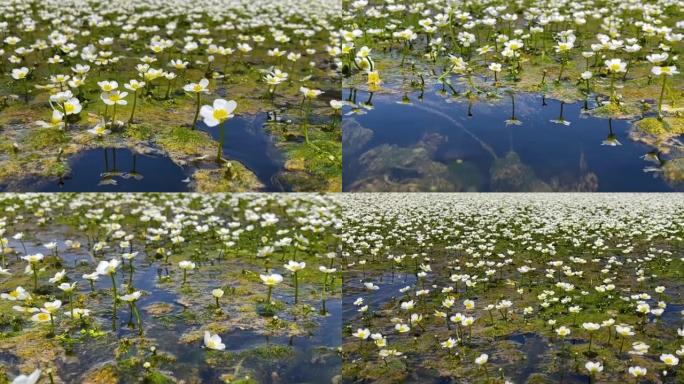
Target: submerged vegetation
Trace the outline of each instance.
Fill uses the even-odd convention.
[[[38,372],[41,382],[85,382],[89,383],[142,382],[154,383],[197,382],[260,383],[276,378],[284,383],[319,379],[330,382],[340,369],[339,347],[341,278],[339,273],[338,246],[341,224],[338,205],[331,197],[307,195],[146,194],[7,194],[0,196],[1,223],[0,298],[0,382],[20,382],[20,376]]]
[[[249,127],[255,137],[267,137],[288,160],[302,164],[295,174],[283,166],[277,176],[286,190],[338,190],[341,183],[341,153],[338,108],[340,92],[335,62],[338,24],[342,12],[338,1],[322,1],[302,7],[298,1],[133,1],[97,2],[88,0],[4,1],[0,6],[0,165],[5,171],[0,174],[0,184],[14,186],[13,180],[34,177],[79,177],[70,173],[69,156],[90,148],[127,148],[142,154],[154,150],[188,169],[188,175],[207,167],[222,173],[225,162],[236,161],[227,155],[239,145],[227,140],[238,121],[265,114],[269,122]],[[227,181],[221,190],[240,191],[257,170],[247,166],[240,181]],[[270,179],[248,185],[247,190],[259,190]],[[61,164],[61,172],[55,172],[55,163]],[[270,154],[253,153],[255,159]],[[154,191],[166,191],[161,184]]]
[[[376,114],[373,100],[406,105],[405,112],[382,110],[385,116],[369,118],[367,128],[378,133],[390,113],[401,113],[409,120],[414,114],[421,117],[414,130],[426,126],[434,130],[446,124],[453,114],[453,106],[440,107],[428,102],[428,94],[436,93],[448,104],[467,104],[467,120],[462,121],[464,135],[475,137],[480,146],[497,146],[482,131],[493,124],[485,116],[471,113],[481,104],[507,107],[507,101],[512,98],[512,116],[499,131],[503,137],[537,124],[571,125],[561,111],[559,119],[538,122],[533,114],[526,118],[516,119],[515,99],[534,93],[567,104],[584,103],[580,116],[607,119],[628,119],[632,126],[629,139],[646,144],[651,152],[645,160],[657,158],[656,165],[644,167],[649,171],[672,177],[664,169],[667,162],[684,157],[681,139],[682,102],[684,84],[680,69],[684,22],[681,2],[666,0],[632,1],[513,1],[491,0],[453,2],[449,1],[384,1],[344,0],[345,25],[341,33],[342,42],[343,87],[349,91],[344,99],[346,116]],[[382,143],[362,154],[349,157],[349,161],[366,154],[391,163],[393,152],[373,153],[382,150]],[[354,189],[378,191],[375,179],[369,178],[353,185]],[[386,190],[403,190],[415,188],[414,180],[406,180],[406,185],[386,186]],[[614,147],[622,144],[612,132],[605,145]],[[360,172],[377,164],[358,164]],[[681,179],[667,179],[668,183],[681,184]],[[523,109],[539,107],[522,104]],[[429,185],[419,189],[429,191]]]
[[[617,383],[681,383],[684,375],[681,360],[684,356],[684,204],[680,195],[656,194],[346,194],[342,204],[344,211],[343,259],[344,273],[343,377],[345,382],[404,383]]]

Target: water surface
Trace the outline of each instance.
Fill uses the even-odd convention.
[[[496,100],[471,102],[441,93],[438,87],[424,93],[417,91],[402,95],[372,94],[367,92],[345,90],[344,99],[355,102],[356,107],[345,106],[343,189],[347,191],[375,190],[500,191],[623,191],[646,192],[684,190],[684,186],[669,184],[661,175],[659,168],[668,158],[667,154],[659,154],[660,162],[648,155],[654,150],[651,146],[629,139],[631,121],[591,117],[583,111],[597,107],[593,100],[568,104],[530,93],[505,94]]]

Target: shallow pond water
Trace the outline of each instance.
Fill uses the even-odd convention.
[[[68,158],[70,173],[64,178],[32,178],[21,181],[18,186],[0,185],[0,189],[6,189],[36,192],[181,192],[190,190],[191,170],[178,165],[164,155],[138,154],[127,148],[96,148],[82,151]],[[252,117],[239,117],[229,120],[225,127],[225,138],[223,152],[225,159],[238,161],[255,174],[264,187],[262,191],[289,191],[292,187],[279,181],[278,174],[283,170],[284,160],[282,152],[276,147],[274,137],[267,133],[264,126],[267,120],[266,114],[259,114]],[[200,122],[199,127],[218,141],[220,135],[218,127],[210,128]],[[197,161],[196,166],[202,167],[202,163]]]
[[[290,187],[279,182],[277,175],[283,170],[284,160],[283,154],[275,147],[275,138],[266,132],[264,125],[267,121],[267,116],[264,112],[252,117],[237,117],[229,120],[225,125],[223,151],[224,156],[228,159],[237,160],[254,173],[264,185],[264,191],[270,192],[279,191],[289,191]],[[207,131],[216,141],[220,139],[220,127],[208,127],[203,123],[199,123],[200,129]]]
[[[629,377],[628,368],[634,365],[649,368],[643,383],[677,383],[679,378],[661,374],[663,353],[683,353],[677,331],[682,325],[681,263],[682,247],[679,225],[682,217],[681,199],[672,199],[672,194],[508,194],[356,193],[345,195],[348,245],[344,281],[344,382],[407,383],[450,383],[471,384],[488,382],[584,384],[590,381],[586,363],[599,361],[605,368],[594,382],[616,382]],[[618,338],[616,326],[626,324],[634,333],[625,339]],[[634,352],[642,342],[650,348],[642,356]],[[636,307],[647,303],[650,313],[639,315]],[[633,275],[643,272],[650,276],[638,284]],[[664,234],[659,226],[669,227],[678,235]],[[591,334],[592,322],[600,327]],[[476,360],[484,355],[484,367]],[[595,241],[604,246],[597,251]],[[603,265],[614,265],[612,272]],[[370,338],[362,339],[366,329]],[[569,332],[561,335],[561,326]]]
[[[36,189],[26,189],[38,192],[120,192],[124,191],[137,192],[157,191],[164,192],[175,192],[188,191],[188,183],[183,180],[189,177],[188,173],[167,157],[137,154],[126,148],[98,148],[87,150],[77,154],[68,160],[71,171],[67,177],[35,184]]]
[[[353,303],[360,296],[364,297],[364,303],[373,309],[379,309],[388,302],[395,299],[399,294],[399,290],[405,287],[414,285],[416,280],[415,275],[404,273],[389,273],[379,274],[372,273],[363,273],[359,275],[355,273],[345,274],[343,304],[343,318],[345,321],[354,319],[358,314],[357,309]],[[378,286],[377,290],[370,292],[365,287],[363,282],[371,282]]]
[[[316,326],[306,336],[269,336],[257,331],[235,329],[223,334],[222,338],[228,352],[246,355],[239,363],[237,371],[248,375],[260,383],[273,382],[296,383],[330,383],[338,373],[341,361],[335,350],[341,343],[342,304],[339,298],[329,298],[326,303],[327,315],[316,320]],[[123,283],[130,283],[146,293],[137,303],[145,328],[145,338],[155,345],[159,353],[170,354],[177,360],[166,368],[177,378],[189,380],[198,376],[205,382],[218,382],[226,367],[206,365],[201,339],[190,344],[181,342],[179,337],[192,328],[196,321],[191,320],[181,296],[173,287],[159,283],[161,278],[168,275],[173,266],[136,260],[132,276],[127,265],[120,270],[117,279]],[[115,358],[114,351],[122,338],[137,336],[135,329],[131,329],[132,314],[123,304],[119,311],[114,333],[87,343],[75,345],[69,356],[59,363],[64,380],[75,382],[82,380],[89,370],[112,363]],[[101,279],[94,285],[98,290],[97,319],[103,326],[103,330],[113,327],[109,303],[102,293],[112,287],[107,279]],[[68,272],[70,267],[93,259],[88,252],[59,249]],[[249,353],[252,349],[266,347],[286,347],[292,350],[286,357],[265,359]],[[24,243],[30,253],[43,251],[41,244],[50,241],[62,233],[40,234],[38,244]],[[145,308],[158,303],[168,304],[170,309],[160,322],[160,317],[151,315]],[[0,363],[15,365],[19,362],[12,353],[0,354]],[[228,261],[223,268],[239,269],[244,268],[245,264]],[[294,299],[291,295],[281,293],[275,296],[281,301],[290,302]],[[88,296],[90,288],[86,285],[81,285],[79,292]],[[215,277],[204,275],[199,280]]]
[[[683,185],[671,185],[661,177],[658,162],[648,161],[643,158],[654,149],[629,138],[631,121],[591,117],[581,111],[597,107],[592,100],[569,104],[528,93],[504,94],[497,100],[471,103],[440,94],[440,87],[423,92],[414,91],[403,95],[371,94],[362,90],[344,92],[344,99],[354,102],[357,107],[345,107],[343,189],[347,191],[375,190],[502,191],[661,191],[684,190]],[[667,161],[667,155],[660,154],[659,161]]]
[[[89,382],[106,383],[113,378],[120,382],[133,382],[153,374],[166,376],[165,382],[220,382],[237,380],[242,383],[330,383],[339,373],[342,362],[337,349],[341,344],[342,302],[339,293],[339,279],[333,272],[325,274],[318,270],[318,255],[335,249],[331,234],[322,231],[309,239],[306,250],[294,251],[284,244],[272,258],[257,257],[253,254],[259,234],[249,233],[234,238],[238,245],[226,249],[213,232],[194,232],[193,225],[182,231],[183,245],[175,246],[163,239],[151,240],[142,234],[154,232],[155,226],[145,220],[136,221],[141,208],[150,214],[160,208],[180,223],[186,218],[182,211],[196,215],[219,230],[238,225],[241,220],[239,211],[249,204],[262,213],[274,212],[279,221],[262,230],[263,236],[293,234],[298,224],[283,211],[288,204],[297,205],[299,212],[305,212],[307,204],[321,204],[319,208],[328,209],[326,198],[282,195],[203,195],[41,194],[26,198],[70,203],[75,210],[84,203],[94,209],[51,216],[55,221],[30,229],[17,222],[10,227],[12,232],[25,231],[25,238],[8,240],[3,246],[18,251],[3,258],[4,271],[19,271],[26,263],[20,255],[45,253],[44,270],[37,279],[37,289],[32,279],[13,273],[0,275],[0,291],[5,293],[19,286],[26,286],[33,297],[24,301],[0,300],[0,377],[13,377],[36,366],[53,367],[58,382]],[[55,336],[48,332],[52,327],[34,323],[11,307],[15,304],[36,306],[58,298],[64,303],[55,318]],[[73,225],[108,205],[116,205],[121,216],[115,219],[120,234],[105,234],[94,227]],[[122,259],[112,278],[102,275],[92,285],[82,276],[93,271],[100,261],[118,257]],[[116,306],[112,299],[112,281],[116,281],[119,296],[135,291],[143,294],[134,304],[140,314],[142,329],[138,328],[133,308],[121,299]],[[292,276],[282,265],[290,258],[307,262],[298,281],[299,304],[295,304]],[[273,291],[272,304],[265,304],[267,289],[258,275],[281,272],[285,279]],[[220,336],[226,348],[222,351],[206,349],[202,336],[206,330]],[[90,309],[90,320],[80,323],[69,318],[71,306]],[[124,232],[142,240],[123,246],[116,241],[102,249],[98,248]],[[77,283],[74,294],[69,296],[56,287],[61,282]],[[182,260],[193,260],[196,266],[186,274],[179,267]],[[51,348],[51,355],[40,357],[29,353],[36,348]],[[218,311],[212,292],[217,287],[224,291]],[[132,262],[124,260],[121,252],[137,252]],[[65,274],[61,281],[47,280],[62,270]],[[142,365],[146,360],[153,363],[152,371],[146,371]],[[215,226],[223,216],[230,224]],[[160,249],[169,249],[169,254],[162,256]],[[79,247],[70,247],[71,241],[78,241]],[[327,284],[326,294],[322,295],[322,284]],[[45,246],[55,241],[56,249]]]

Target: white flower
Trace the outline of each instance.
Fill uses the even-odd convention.
[[[330,105],[334,110],[338,110],[342,108],[346,103],[346,102],[338,100],[332,100],[330,101]]]
[[[671,354],[663,354],[660,356],[660,360],[664,363],[669,366],[675,366],[679,363],[679,359],[673,355]]]
[[[100,137],[108,135],[108,134],[112,132],[108,129],[107,129],[104,122],[101,122],[97,124],[92,128],[86,131],[96,136]]]
[[[101,98],[104,103],[109,106],[118,105],[127,105],[125,98],[128,94],[127,92],[112,91],[110,92],[105,92],[101,94]]]
[[[140,291],[134,291],[134,292],[119,297],[122,301],[129,302],[134,302],[138,300],[142,296],[142,292]]]
[[[605,61],[605,65],[609,72],[614,73],[625,72],[626,70],[626,63],[622,62],[622,60],[620,59],[611,59]]]
[[[184,86],[183,88],[186,92],[193,93],[208,93],[208,89],[207,88],[209,84],[209,80],[205,78],[204,78],[198,83],[191,83]]]
[[[316,89],[312,89],[305,87],[300,87],[300,91],[304,96],[306,99],[310,99],[311,100],[316,98],[323,93],[323,91]]]
[[[599,362],[592,362],[590,361],[585,364],[585,367],[590,374],[593,375],[602,371],[603,371],[603,367],[601,363]]]
[[[187,270],[193,270],[196,266],[196,264],[194,262],[190,261],[181,261],[178,263],[179,267],[179,268]]]
[[[12,382],[12,384],[36,384],[39,379],[41,374],[41,370],[40,369],[36,369],[29,375],[20,375],[15,378]]]
[[[113,259],[108,262],[109,261],[100,261],[96,269],[96,272],[101,275],[108,275],[113,274],[115,273],[117,268],[120,264],[120,261],[117,259]]]
[[[488,69],[494,72],[500,72],[502,69],[502,65],[499,63],[490,63],[488,67]]]
[[[11,73],[11,77],[16,80],[20,80],[25,79],[29,72],[29,69],[25,67],[21,67],[23,68],[16,69],[12,69]]]
[[[44,259],[44,255],[40,253],[39,253],[31,255],[23,256],[22,259],[30,263],[36,263],[41,261]]]
[[[593,331],[600,329],[600,324],[589,322],[585,323],[582,324],[582,325],[584,329],[590,332]]]
[[[658,76],[662,75],[667,76],[672,76],[679,73],[679,72],[676,67],[677,66],[668,66],[662,67],[658,66],[654,66],[651,71],[654,75]]]
[[[61,271],[56,272],[54,276],[51,278],[49,280],[50,283],[57,283],[61,281],[66,277],[66,273],[64,269]]]
[[[42,128],[60,128],[64,126],[65,124],[63,120],[64,114],[61,112],[55,109],[52,114],[50,122],[46,122],[41,120],[37,121],[36,120],[36,125],[40,126]]]
[[[216,126],[233,117],[233,111],[237,108],[237,104],[234,100],[227,101],[223,99],[217,99],[213,101],[213,106],[203,105],[200,111],[200,115],[207,126],[212,127]]]
[[[117,89],[119,84],[115,81],[102,81],[97,83],[100,88],[103,92],[111,92]]]
[[[210,349],[217,350],[225,350],[225,344],[223,344],[221,338],[218,334],[214,334],[212,335],[209,331],[205,331],[204,336],[204,343],[205,347]]]
[[[64,102],[64,113],[67,115],[75,115],[80,113],[82,109],[80,102],[77,98],[72,98]]]
[[[305,268],[306,264],[305,262],[298,262],[291,260],[286,264],[285,263],[284,268],[292,272],[296,272]]]
[[[647,373],[647,369],[639,366],[631,366],[633,367],[629,367],[628,371],[632,376],[637,377],[641,377],[646,375]]]
[[[54,313],[61,308],[62,304],[61,300],[54,300],[56,301],[49,302],[45,302],[43,305],[44,311],[51,314]]]
[[[441,346],[444,348],[450,349],[457,345],[456,339],[450,338],[443,342],[441,342]]]
[[[487,363],[488,359],[488,355],[483,353],[478,357],[475,359],[475,363],[480,366],[481,366]]]
[[[67,283],[62,283],[57,287],[61,290],[67,293],[73,292],[76,287],[77,283],[75,282],[71,284]]]
[[[556,328],[556,332],[560,337],[564,337],[567,336],[571,333],[570,329],[564,326],[562,326],[557,329]]]
[[[277,274],[273,273],[275,274],[265,275],[260,275],[260,278],[265,285],[270,286],[274,286],[282,282],[283,278],[280,274]]]
[[[362,329],[360,328],[351,335],[362,340],[366,340],[371,334],[370,330],[366,328],[364,329]]]
[[[134,92],[144,87],[146,82],[142,82],[134,79],[129,81],[129,83],[124,84],[124,87],[129,90]]]
[[[646,56],[646,58],[650,63],[654,64],[658,64],[664,61],[668,58],[668,53],[664,52],[663,53],[657,54],[656,53]]]
[[[14,301],[22,301],[30,298],[31,297],[29,293],[22,287],[21,286],[17,286],[14,290],[9,292],[10,293],[4,293],[0,294],[0,298],[5,300]]]

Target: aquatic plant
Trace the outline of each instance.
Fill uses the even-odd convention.
[[[313,100],[309,103],[311,140],[334,156],[331,160],[315,151],[301,149],[307,144],[291,139],[293,124],[301,125],[298,92],[301,85],[330,92],[332,98],[339,89],[336,56],[328,50],[338,44],[337,32],[341,21],[341,3],[327,0],[303,7],[293,4],[291,0],[258,0],[246,5],[237,0],[189,2],[185,0],[161,2],[91,4],[90,0],[71,0],[67,7],[52,0],[46,2],[31,0],[19,6],[9,2],[0,4],[1,41],[0,96],[2,142],[8,141],[8,158],[1,159],[3,189],[15,190],[29,178],[69,185],[74,174],[83,175],[76,167],[69,167],[67,159],[96,148],[127,147],[139,155],[155,153],[182,167],[190,163],[188,190],[200,189],[191,176],[201,170],[216,170],[212,156],[207,156],[206,142],[216,145],[210,136],[202,135],[203,141],[169,142],[169,132],[192,123],[191,130],[198,130],[199,112],[205,97],[233,99],[240,105],[241,122],[273,143],[270,154],[279,174],[272,189],[337,190],[342,169],[321,172],[340,158],[340,129],[329,129],[337,120],[324,109],[330,100]],[[225,179],[222,186],[231,191],[262,189],[261,183],[253,183],[248,187],[244,176],[252,173],[245,168],[244,172]],[[281,158],[305,163],[296,170],[285,167]],[[109,173],[106,185],[111,187],[119,175]],[[174,150],[180,144],[192,150],[190,154]],[[46,188],[44,183],[33,183],[31,190]],[[263,116],[278,114],[278,119],[264,121]],[[169,190],[171,183],[165,183],[156,190]],[[54,25],[71,25],[65,31]],[[192,17],[192,22],[184,22],[186,16]],[[27,20],[26,25],[15,20]]]
[[[44,372],[41,380],[98,382],[102,380],[201,380],[197,367],[218,377],[251,378],[249,382],[269,381],[274,371],[287,382],[292,368],[302,372],[319,369],[314,378],[332,379],[340,366],[334,334],[340,323],[328,313],[317,312],[322,281],[327,280],[326,294],[340,314],[341,285],[338,254],[341,225],[335,196],[295,194],[8,194],[0,195],[0,233],[32,233],[25,237],[0,239],[8,265],[0,274],[0,325],[5,333],[0,344],[0,352],[11,351],[11,360],[23,372],[38,367]],[[287,265],[297,260],[297,281],[264,270],[264,265]],[[269,276],[266,282],[277,281],[278,294],[272,288],[266,304],[266,285],[261,283],[259,272]],[[34,270],[39,272],[36,291],[22,288],[33,282]],[[204,345],[207,353],[186,355],[187,350]],[[80,361],[66,369],[60,364],[69,356]],[[27,259],[22,243],[30,254],[41,249],[46,255]],[[244,341],[224,353],[232,336]],[[325,264],[330,273],[307,267],[313,263]],[[0,373],[9,380],[19,373],[18,369]],[[121,310],[125,310],[127,319],[121,322]],[[211,333],[203,345],[204,332]]]
[[[186,260],[183,260],[178,263],[179,269],[180,267],[183,272],[182,286],[187,284],[187,272],[190,271],[194,270],[196,268],[196,264],[194,262]]]
[[[681,229],[674,229],[684,216],[682,202],[664,201],[665,195],[537,194],[353,194],[345,195],[344,293],[350,295],[350,310],[344,320],[344,372],[351,381],[418,382],[449,376],[485,382],[559,381],[572,375],[582,381],[611,382],[629,378],[668,382],[679,365],[680,338],[681,294],[671,292],[681,274],[682,252]],[[618,234],[607,230],[618,220],[622,229]],[[398,352],[402,358],[394,361],[391,350]],[[675,232],[663,233],[665,227]],[[662,370],[668,371],[663,381]]]
[[[223,150],[225,131],[224,122],[233,117],[233,112],[237,106],[236,102],[232,100],[228,101],[221,99],[216,99],[212,106],[203,105],[199,112],[203,119],[203,122],[209,127],[219,126],[219,135],[218,149],[216,161],[221,162]]]
[[[12,384],[33,384],[37,383],[40,378],[41,374],[41,370],[40,369],[36,369],[29,375],[20,375],[14,378],[12,382]]]
[[[271,297],[272,295],[272,291],[273,287],[282,282],[283,278],[280,274],[273,273],[268,275],[260,275],[260,278],[263,284],[265,284],[268,288],[268,292],[266,302],[268,304],[272,303]]]
[[[295,289],[295,296],[294,300],[296,305],[298,302],[299,292],[299,288],[297,275],[298,271],[303,270],[306,266],[306,262],[298,262],[291,260],[283,267],[293,273],[293,277]]]
[[[117,317],[117,304],[119,299],[117,291],[116,278],[116,271],[121,262],[117,259],[112,259],[109,261],[100,261],[96,269],[96,273],[100,275],[107,275],[110,277],[112,285],[112,305],[113,309],[112,318],[114,319],[113,326],[116,327],[115,324]]]
[[[34,292],[36,292],[38,288],[38,275],[39,271],[38,264],[40,262],[44,259],[44,255],[40,253],[24,256],[21,258],[29,263],[30,271],[32,273],[33,277],[34,288]]]
[[[204,334],[204,346],[207,348],[215,350],[224,350],[226,345],[222,343],[221,337],[217,334],[211,334],[210,332],[206,331]]]

